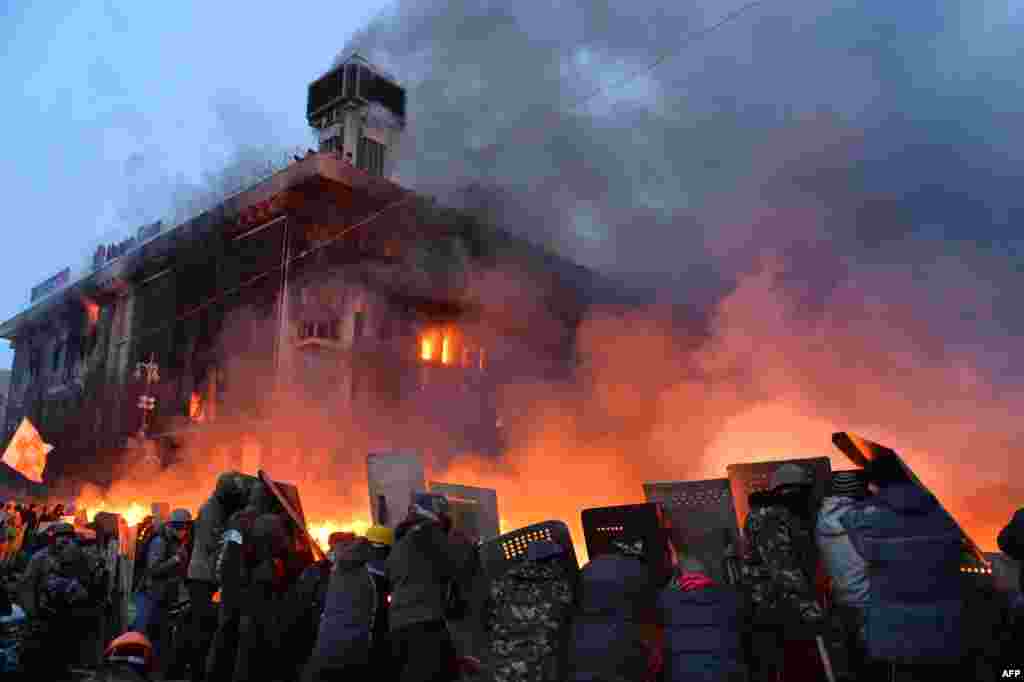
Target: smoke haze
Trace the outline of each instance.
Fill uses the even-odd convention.
[[[871,0],[810,7],[800,3],[764,3],[689,47],[687,37],[733,10],[713,3],[560,3],[550,6],[465,2],[400,2],[346,45],[399,76],[409,87],[410,127],[398,173],[402,183],[449,198],[469,182],[488,188],[489,214],[509,228],[588,266],[661,286],[665,302],[697,305],[709,319],[707,335],[677,330],[660,308],[623,319],[597,313],[582,329],[586,380],[569,389],[505,396],[512,447],[508,465],[529,476],[530,501],[502,496],[503,515],[564,498],[564,481],[586,479],[586,500],[563,515],[578,521],[578,507],[637,501],[642,480],[721,476],[728,462],[831,453],[831,431],[853,429],[902,451],[923,478],[989,548],[1022,493],[997,482],[1014,479],[1022,371],[1013,340],[1023,327],[1010,293],[1020,284],[1021,241],[1012,231],[1024,208],[1013,181],[1024,151],[1013,132],[1023,106],[1013,56],[1024,31],[1020,16],[992,3],[939,2],[925,8]],[[465,464],[448,478],[468,478],[476,465]],[[644,68],[666,54],[674,54],[652,71]]]
[[[660,291],[652,306],[627,312],[596,308],[580,329],[581,375],[573,385],[516,385],[499,397],[510,452],[500,460],[466,455],[430,473],[436,479],[498,488],[501,517],[512,527],[552,518],[568,520],[578,541],[581,508],[641,501],[643,481],[724,476],[727,463],[828,454],[837,468],[848,466],[829,444],[832,431],[849,429],[898,449],[983,546],[993,548],[995,534],[1024,496],[1014,456],[1024,437],[1016,415],[1024,404],[1016,339],[1024,330],[1013,292],[1020,288],[1023,244],[1013,228],[1024,214],[1024,197],[1014,182],[1024,151],[1017,133],[1023,108],[1016,51],[1024,34],[1021,18],[992,3],[940,2],[925,6],[876,0],[818,5],[766,2],[691,46],[687,38],[731,10],[716,3],[500,3],[421,0],[398,3],[348,44],[409,86],[410,120],[397,175],[401,183],[472,210],[573,260]],[[301,482],[304,503],[322,518],[367,517],[363,456],[333,465],[328,480]],[[295,398],[283,419],[310,433],[347,428]],[[220,463],[214,458],[184,474],[208,495]],[[678,305],[701,310],[703,325],[679,324]],[[527,291],[533,285],[500,274],[500,288]],[[232,143],[241,150],[257,137],[242,135]],[[652,71],[644,68],[666,54],[673,55]],[[409,434],[443,441],[444,434]]]

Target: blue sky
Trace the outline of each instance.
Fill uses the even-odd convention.
[[[210,171],[239,144],[308,145],[310,138],[304,119],[305,86],[326,68],[351,35],[390,4],[376,0],[298,6],[294,3],[184,2],[169,3],[107,2],[1,2],[0,39],[6,50],[0,65],[0,85],[4,94],[5,153],[0,158],[0,185],[6,198],[3,245],[9,257],[0,273],[0,317],[7,319],[27,305],[30,288],[67,266],[81,267],[102,235],[130,230],[160,214],[159,195],[171,191],[164,179],[181,176],[197,183],[203,170]],[[6,342],[0,342],[0,367],[9,367],[14,357]]]

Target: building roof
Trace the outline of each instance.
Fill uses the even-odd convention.
[[[110,289],[119,281],[127,281],[149,262],[166,257],[198,235],[234,222],[245,210],[293,188],[316,183],[328,183],[333,190],[348,193],[382,209],[390,205],[411,200],[431,201],[385,178],[373,176],[348,164],[335,153],[311,154],[269,177],[226,199],[219,204],[186,222],[166,230],[122,256],[86,273],[55,293],[34,303],[0,324],[0,338],[13,339],[26,324],[42,321],[63,303]],[[475,229],[485,231],[503,258],[530,264],[532,272],[543,271],[576,297],[582,305],[602,302],[636,304],[637,298],[615,282],[504,230],[477,223]]]
[[[217,205],[186,222],[164,231],[160,235],[118,258],[112,260],[100,267],[87,272],[57,292],[34,303],[0,324],[0,338],[13,339],[24,325],[42,320],[63,303],[102,289],[111,282],[128,279],[148,260],[158,256],[164,256],[205,228],[234,220],[243,211],[282,192],[319,179],[325,180],[378,203],[385,204],[400,200],[410,195],[409,191],[386,179],[372,176],[345,163],[334,154],[312,154],[237,194],[228,197]]]

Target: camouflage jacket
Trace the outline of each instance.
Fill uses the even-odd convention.
[[[97,588],[103,579],[100,569],[85,552],[79,548],[69,557],[58,557],[49,546],[32,557],[23,577],[19,592],[22,604],[29,616],[54,616],[71,608],[89,606],[96,596]]]
[[[816,601],[813,574],[814,542],[810,527],[784,506],[771,504],[752,508],[745,522],[746,553],[743,566],[744,582],[749,589],[755,622],[789,626],[820,626],[824,620],[823,608]]]
[[[561,678],[563,640],[567,635],[567,621],[574,601],[572,582],[560,564],[549,562],[527,562],[516,565],[491,584],[488,614],[486,625],[491,644],[489,652],[491,668],[496,682],[545,682]]]

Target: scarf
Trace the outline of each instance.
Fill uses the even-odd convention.
[[[671,589],[684,592],[689,592],[715,586],[715,582],[709,577],[701,573],[689,572],[683,572],[674,578],[670,585]]]

